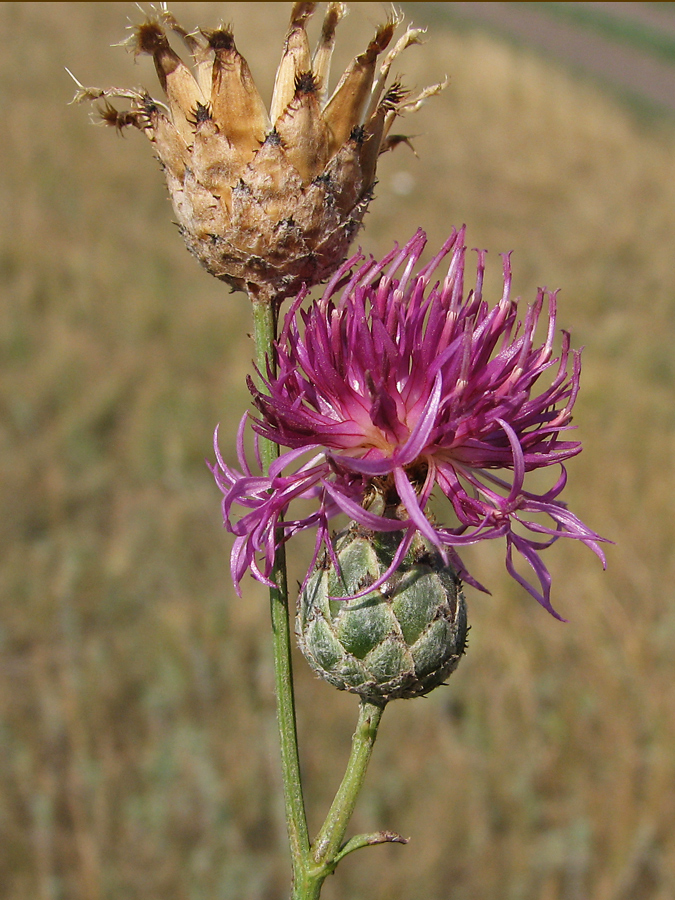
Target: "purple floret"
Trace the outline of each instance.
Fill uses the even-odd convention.
[[[570,335],[563,331],[560,354],[552,355],[556,326],[556,294],[541,289],[522,320],[518,318],[518,302],[510,297],[511,272],[509,255],[503,257],[504,285],[501,300],[492,308],[481,298],[486,254],[479,252],[475,288],[464,295],[465,229],[453,233],[429,264],[413,274],[427,239],[420,229],[402,250],[397,247],[380,262],[356,254],[335,275],[321,298],[302,310],[303,291],[287,313],[277,347],[277,375],[267,370],[263,391],[250,384],[259,416],[250,420],[256,433],[289,449],[273,465],[268,476],[252,474],[244,452],[245,415],[239,430],[238,451],[241,472],[225,464],[216,446],[215,477],[223,493],[223,520],[235,537],[231,571],[237,586],[247,569],[268,585],[277,544],[303,529],[317,528],[316,556],[324,543],[330,549],[329,521],[340,512],[371,530],[405,532],[390,571],[401,562],[416,531],[434,543],[470,584],[482,588],[462,565],[456,549],[487,539],[505,537],[507,571],[554,616],[560,618],[550,603],[551,578],[539,554],[559,537],[577,538],[604,560],[600,536],[586,527],[558,498],[567,480],[563,461],[582,451],[580,442],[565,439],[579,387],[580,351],[570,351]],[[555,464],[561,472],[551,488],[540,495],[524,489],[526,473]],[[379,515],[367,509],[374,483],[405,510],[403,519]],[[434,489],[440,490],[453,506],[454,521],[439,525],[427,512]],[[299,498],[315,500],[315,510],[304,518],[284,520],[291,502]],[[514,551],[527,562],[535,577],[528,580],[514,566]],[[432,283],[432,276],[445,256],[451,257],[445,279]],[[537,345],[534,335],[541,318],[548,325],[544,344]],[[534,386],[545,372],[549,378],[539,394]]]

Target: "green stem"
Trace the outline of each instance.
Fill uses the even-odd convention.
[[[292,860],[294,885],[299,885],[304,881],[310,845],[301,783],[293,684],[291,649],[291,635],[288,600],[285,548],[281,545],[277,551],[271,579],[278,587],[270,589],[270,596],[276,695],[286,819]],[[274,303],[265,298],[252,301],[257,365],[261,373],[266,373],[267,359],[272,359],[272,348],[276,335],[276,315]],[[260,451],[265,472],[279,455],[279,446],[272,442],[260,440]]]
[[[354,850],[374,844],[394,841],[405,843],[405,839],[391,832],[381,832],[368,835],[360,835],[343,845],[344,836],[364,780],[384,706],[361,700],[357,727],[352,739],[351,753],[345,774],[323,826],[311,848],[311,853],[301,879],[295,885],[291,900],[318,900],[323,883],[328,875],[332,874],[340,859]]]
[[[312,854],[316,865],[333,870],[336,864],[335,858],[339,853],[349,821],[354,810],[357,798],[364,781],[367,768],[372,752],[384,706],[361,699],[356,730],[353,736],[350,756],[345,774],[323,826],[312,847]]]
[[[339,860],[350,852],[361,847],[388,841],[404,841],[399,835],[388,832],[360,835],[343,845],[345,833],[364,780],[384,706],[361,700],[357,727],[352,740],[351,754],[343,780],[316,841],[310,846],[301,781],[294,698],[291,651],[291,641],[285,548],[279,546],[270,579],[278,586],[270,590],[277,715],[280,741],[285,810],[293,869],[293,884],[291,900],[319,900],[322,885],[326,877],[333,872]],[[268,297],[252,298],[257,368],[265,375],[269,359],[273,368],[272,348],[276,335],[277,320],[275,304]],[[272,442],[260,440],[261,462],[266,472],[279,454],[279,446]]]

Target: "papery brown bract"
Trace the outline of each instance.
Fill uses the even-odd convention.
[[[165,7],[134,30],[128,44],[135,54],[151,54],[167,103],[156,101],[147,92],[79,87],[75,100],[104,101],[99,111],[102,120],[120,130],[132,126],[142,130],[152,142],[162,165],[180,229],[189,249],[212,275],[255,297],[273,298],[277,303],[306,285],[314,285],[328,278],[342,262],[372,197],[378,155],[403,140],[389,132],[398,114],[417,109],[424,99],[442,90],[443,84],[432,85],[413,98],[396,83],[386,87],[391,64],[405,48],[420,41],[421,30],[409,28],[385,56],[400,20],[393,17],[380,27],[364,52],[353,59],[331,96],[326,93],[336,29],[346,10],[344,3],[328,3],[318,44],[312,56],[305,26],[317,3],[294,3],[268,112],[229,26],[189,34]],[[167,29],[186,44],[193,66],[186,65],[169,43]],[[110,98],[130,100],[130,111],[117,112]]]

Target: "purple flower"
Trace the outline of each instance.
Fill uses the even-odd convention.
[[[385,579],[402,560],[416,531],[435,544],[470,584],[485,589],[465,571],[457,552],[460,547],[488,539],[505,538],[507,571],[558,619],[550,601],[551,578],[540,553],[560,537],[577,538],[604,560],[599,535],[589,529],[558,499],[567,480],[563,461],[582,451],[580,442],[565,439],[579,386],[580,351],[570,351],[570,335],[563,330],[561,352],[555,357],[556,294],[542,290],[519,319],[518,302],[510,297],[511,273],[509,255],[503,255],[504,287],[501,299],[492,309],[482,297],[485,254],[478,251],[476,287],[464,296],[465,245],[463,229],[452,234],[435,257],[415,275],[414,271],[427,239],[420,229],[402,250],[397,247],[380,262],[357,255],[347,261],[308,310],[302,310],[303,290],[287,313],[277,348],[278,374],[266,373],[263,392],[249,383],[260,416],[251,420],[256,433],[289,449],[274,463],[268,476],[253,474],[243,452],[247,415],[239,428],[238,450],[241,472],[227,465],[218,451],[214,474],[223,494],[224,523],[236,537],[232,553],[232,575],[237,585],[247,569],[268,585],[276,546],[303,529],[316,528],[316,555],[324,543],[331,550],[329,521],[340,513],[374,531],[403,531],[404,537]],[[549,489],[540,494],[524,488],[526,473],[555,464],[560,474]],[[435,488],[450,501],[449,523],[439,525],[428,509]],[[312,511],[300,518],[285,518],[292,501],[314,500]],[[372,502],[374,489],[387,496],[387,507],[398,506],[397,519]],[[431,282],[440,262],[449,254],[449,267],[443,281]],[[541,318],[548,330],[540,346],[534,336]],[[526,578],[515,565],[514,551],[530,574]],[[546,373],[545,386],[536,384]]]

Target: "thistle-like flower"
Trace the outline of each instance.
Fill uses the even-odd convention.
[[[485,254],[479,251],[475,288],[464,295],[465,231],[454,232],[434,258],[415,275],[413,271],[427,239],[419,230],[403,249],[396,248],[380,262],[356,254],[334,276],[322,297],[303,312],[304,290],[289,309],[277,347],[278,374],[267,371],[262,391],[249,382],[260,416],[252,420],[255,432],[289,449],[273,465],[268,476],[253,475],[244,455],[245,416],[240,425],[238,447],[241,472],[227,465],[216,448],[215,477],[223,493],[224,522],[236,538],[232,553],[232,573],[237,584],[247,569],[268,584],[277,543],[306,528],[317,528],[316,555],[324,543],[331,550],[329,520],[339,512],[373,532],[403,531],[404,536],[390,566],[369,592],[384,582],[403,560],[416,532],[439,549],[466,582],[481,587],[460,562],[457,550],[485,539],[505,538],[507,571],[558,619],[550,600],[551,579],[540,553],[560,537],[575,538],[590,547],[604,563],[600,537],[571,513],[559,498],[567,480],[563,461],[581,452],[581,443],[561,437],[569,430],[580,378],[580,351],[571,351],[569,333],[562,331],[561,351],[555,357],[556,294],[542,290],[519,319],[518,302],[510,297],[511,272],[509,255],[503,255],[504,288],[500,301],[491,308],[482,296]],[[541,494],[524,488],[528,472],[555,465],[561,468],[555,483]],[[448,500],[448,522],[440,524],[429,510],[434,488]],[[293,500],[312,499],[315,507],[301,519],[283,518]],[[444,279],[431,285],[435,270],[448,253],[451,259]],[[537,345],[534,334],[542,317],[547,327],[543,344]],[[531,574],[526,576],[514,560],[514,551]],[[546,374],[548,384],[536,393],[537,383]]]
[[[318,45],[312,56],[305,26],[317,3],[295,2],[268,112],[229,27],[187,33],[162,3],[161,10],[135,29],[128,43],[134,54],[152,54],[166,102],[153,99],[146,91],[78,87],[75,100],[103,101],[98,110],[102,120],[120,130],[132,126],[144,132],[153,144],[163,168],[181,232],[189,249],[210,273],[255,297],[283,298],[297,293],[303,283],[311,286],[329,278],[343,260],[371,200],[378,156],[407,138],[390,133],[396,117],[416,110],[426,98],[441,91],[443,84],[432,85],[413,98],[397,83],[386,85],[393,62],[408,46],[420,42],[421,30],[409,28],[384,57],[401,20],[394,16],[379,28],[364,52],[354,58],[331,95],[327,90],[336,29],[345,12],[345,3],[328,3]],[[185,64],[169,43],[167,29],[183,40],[192,58],[192,68]],[[129,101],[130,109],[121,113],[109,101],[116,98]]]

